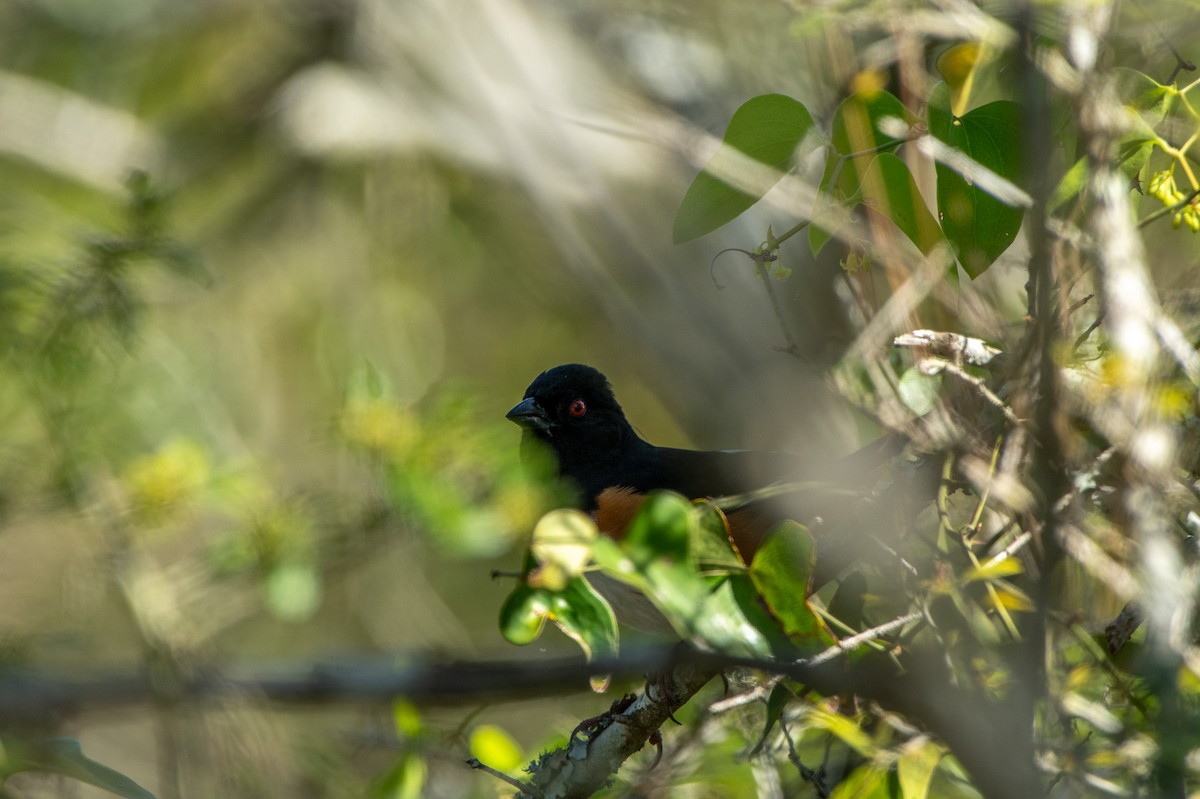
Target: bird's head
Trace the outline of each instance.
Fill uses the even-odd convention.
[[[549,446],[558,459],[560,470],[568,474],[575,464],[593,463],[615,455],[638,440],[615,397],[610,384],[603,374],[592,367],[580,364],[565,364],[546,370],[530,384],[521,402],[508,412],[507,417],[522,427],[526,437],[538,440]]]

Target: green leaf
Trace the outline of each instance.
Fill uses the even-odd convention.
[[[297,623],[305,621],[312,617],[321,604],[322,590],[320,578],[312,564],[293,562],[285,562],[276,566],[267,574],[264,585],[266,605],[275,616],[285,621]]]
[[[936,165],[938,212],[943,231],[954,246],[958,260],[971,278],[978,277],[1011,245],[1021,225],[1024,209],[1007,204],[976,186],[946,164],[940,162]],[[928,110],[929,131],[933,136],[999,176],[1015,184],[1022,176],[1022,153],[1020,109],[1016,102],[996,101],[974,109],[960,117],[955,117],[949,112],[947,90],[943,83],[931,92]]]
[[[532,535],[531,552],[540,565],[538,584],[552,590],[561,590],[569,578],[581,575],[591,560],[592,544],[599,535],[595,522],[587,515],[575,509],[557,509],[546,513],[536,524]]]
[[[475,728],[470,735],[469,748],[472,755],[483,763],[502,772],[514,774],[525,764],[521,748],[503,728],[492,724],[482,724]]]
[[[541,633],[550,608],[548,592],[542,589],[535,589],[521,582],[506,599],[501,608],[499,621],[500,631],[505,639],[515,645],[526,645],[537,639]]]
[[[781,717],[789,701],[793,698],[794,694],[786,682],[781,681],[775,685],[767,701],[766,715],[763,729],[758,742],[750,754],[751,758],[758,755],[766,744],[771,732]]]
[[[923,253],[928,254],[940,243],[945,240],[940,227],[929,210],[906,164],[894,154],[883,153],[873,159],[863,174],[861,204],[892,221]]]
[[[700,569],[713,568],[739,569],[744,567],[744,563],[730,544],[727,521],[724,513],[711,502],[707,500],[696,500],[694,503],[697,519],[691,544],[692,559]]]
[[[906,407],[918,416],[922,416],[931,411],[938,404],[942,375],[925,375],[915,366],[909,368],[902,373],[899,379],[897,389],[899,398]]]
[[[897,762],[897,771],[903,799],[926,799],[935,770],[942,757],[943,751],[937,744],[927,738],[920,737],[915,739],[903,748],[901,755]]]
[[[807,599],[816,558],[813,540],[807,529],[797,523],[789,521],[780,525],[768,535],[751,563],[749,573],[755,587],[771,613],[803,654],[811,654],[821,651],[834,643],[833,638],[808,605]]]
[[[1117,81],[1117,92],[1126,105],[1137,113],[1148,127],[1153,129],[1173,113],[1181,95],[1176,88],[1159,83],[1143,73],[1125,67],[1117,67],[1113,71]]]
[[[859,767],[850,773],[844,780],[839,783],[830,795],[830,799],[892,799],[892,795],[889,789],[889,773],[888,769],[869,763]]]
[[[722,579],[714,589],[707,594],[694,617],[692,624],[693,634],[715,649],[730,654],[761,658],[769,658],[772,654],[772,648],[766,636],[747,619],[734,592],[733,582],[729,579]]]
[[[832,145],[819,186],[820,191],[834,201],[852,205],[859,200],[863,173],[874,158],[881,153],[893,153],[904,141],[879,131],[879,121],[890,116],[911,122],[912,116],[897,97],[887,92],[877,91],[856,93],[845,99],[835,111],[831,124],[831,141]],[[814,255],[818,254],[834,234],[815,225],[809,225],[809,245]]]
[[[100,788],[127,799],[154,799],[153,795],[130,778],[85,756],[78,740],[69,738],[56,738],[29,744],[8,747],[10,756],[5,772],[34,771],[63,775]]]
[[[1023,572],[1023,567],[1021,561],[1014,557],[1007,557],[996,561],[982,564],[978,567],[973,568],[964,575],[963,582],[968,583],[983,580],[993,580],[1016,575]]]
[[[582,576],[570,580],[564,590],[551,595],[550,620],[580,646],[589,660],[598,657],[612,657],[618,653],[618,639],[617,622],[611,607]]]
[[[813,126],[812,117],[804,106],[794,99],[778,94],[768,94],[749,99],[735,112],[726,130],[723,143],[778,172],[779,178],[792,166],[795,150]],[[686,242],[712,231],[735,218],[756,203],[770,186],[759,187],[761,191],[751,193],[735,187],[718,177],[711,171],[722,154],[718,153],[692,182],[679,206],[674,223],[673,238],[675,243]]]
[[[666,558],[678,563],[687,563],[694,519],[691,503],[680,495],[669,492],[656,492],[649,494],[628,528],[622,547],[634,563],[640,567],[661,558]]]

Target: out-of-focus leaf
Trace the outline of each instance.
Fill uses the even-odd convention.
[[[889,783],[889,770],[873,764],[866,764],[859,767],[852,772],[841,782],[837,786],[830,795],[830,799],[894,799]]]
[[[976,69],[984,59],[987,49],[985,43],[972,41],[952,45],[939,56],[935,63],[936,69],[942,76],[949,90],[951,101],[951,109],[954,114],[962,114],[966,109],[970,100]]]
[[[940,162],[936,165],[938,210],[942,229],[954,247],[960,263],[971,278],[979,277],[1012,243],[1023,221],[1024,209],[1007,204],[976,186],[956,170]],[[940,84],[931,92],[928,110],[929,131],[933,136],[1010,183],[1018,184],[1022,176],[1022,150],[1020,108],[1016,102],[996,101],[974,109],[961,116],[955,116],[950,112],[947,86]]]
[[[5,763],[5,771],[10,774],[19,771],[35,771],[63,775],[97,787],[127,799],[154,799],[154,795],[126,776],[85,756],[78,740],[69,738],[58,738],[32,743],[25,743],[7,748],[18,755]]]
[[[900,399],[906,407],[918,416],[922,416],[932,410],[938,403],[940,388],[942,379],[941,375],[926,375],[914,366],[903,372],[899,378],[897,390]]]
[[[370,797],[380,799],[420,799],[424,794],[425,783],[428,776],[428,769],[424,758],[412,751],[401,754],[390,770],[381,778],[371,785],[367,794]]]
[[[804,721],[807,726],[828,731],[864,757],[871,758],[876,754],[879,748],[868,733],[864,731],[854,719],[813,705],[804,715]]]
[[[308,563],[286,561],[273,567],[265,578],[264,589],[267,606],[276,617],[288,622],[302,622],[310,619],[320,606],[323,594],[320,576],[313,565]]]
[[[943,754],[941,747],[927,738],[920,737],[915,739],[904,747],[897,763],[897,772],[903,799],[927,799],[934,772]]]
[[[842,579],[827,608],[829,615],[854,630],[861,630],[864,626],[864,612],[866,603],[867,581],[860,571],[852,571]]]
[[[789,701],[795,696],[786,683],[781,681],[775,685],[767,701],[767,707],[763,730],[757,743],[751,753],[751,757],[758,755],[762,750],[768,739],[774,727],[778,722]]]
[[[981,580],[992,580],[1016,575],[1023,572],[1023,566],[1018,558],[1008,557],[1000,560],[983,564],[968,571],[963,577],[964,582],[971,582]]]
[[[509,773],[516,772],[524,763],[522,750],[512,737],[500,726],[489,724],[481,724],[473,730],[470,737],[470,750],[472,755],[483,763],[502,772]]]
[[[569,579],[581,575],[591,560],[592,545],[598,534],[595,522],[585,514],[575,509],[558,509],[545,514],[538,522],[533,531],[531,552],[540,565],[537,579],[529,578],[531,583],[554,590],[562,590]]]
[[[795,150],[813,126],[813,120],[805,107],[794,99],[778,94],[768,94],[749,99],[735,112],[725,132],[723,144],[740,152],[778,172],[780,178],[791,167]],[[718,154],[690,185],[679,207],[674,221],[673,236],[674,243],[682,243],[703,235],[732,220],[749,208],[762,197],[762,192],[750,193],[734,187],[709,171]]]
[[[1175,88],[1161,84],[1143,73],[1126,67],[1116,67],[1112,70],[1117,81],[1117,90],[1120,97],[1128,107],[1135,111],[1150,128],[1154,128],[1172,114],[1179,100],[1179,92]]]
[[[885,91],[858,92],[845,99],[835,111],[831,124],[831,150],[819,185],[820,191],[834,201],[852,205],[859,199],[863,171],[879,153],[894,153],[903,141],[880,131],[879,124],[881,120],[892,117],[911,122],[912,116],[899,99]],[[834,234],[816,225],[809,225],[809,245],[814,255],[818,254]]]
[[[898,157],[890,153],[883,153],[872,160],[863,175],[861,204],[893,222],[923,253],[928,254],[945,239],[939,226],[926,205],[906,164]]]

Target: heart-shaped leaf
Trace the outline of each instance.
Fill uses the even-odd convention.
[[[813,120],[805,106],[794,99],[778,94],[768,94],[749,99],[735,112],[725,132],[723,144],[763,164],[778,173],[776,179],[752,192],[735,186],[718,175],[717,160],[722,157],[719,152],[692,182],[679,206],[674,223],[673,238],[675,243],[686,242],[712,231],[735,218],[756,203],[792,165],[794,152],[813,126]]]

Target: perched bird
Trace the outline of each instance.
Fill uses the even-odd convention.
[[[524,439],[536,439],[551,448],[560,472],[579,492],[579,509],[594,515],[601,532],[619,539],[644,495],[652,490],[671,490],[691,498],[713,498],[748,493],[779,480],[797,479],[803,465],[800,459],[785,453],[744,450],[698,451],[655,446],[642,439],[627,420],[607,378],[595,368],[580,364],[566,364],[546,370],[531,383],[522,401],[506,415],[524,429]],[[763,531],[744,529],[733,541],[749,560]]]
[[[522,400],[506,416],[523,428],[523,446],[536,439],[549,448],[557,460],[559,474],[578,490],[578,507],[593,516],[601,533],[620,539],[648,491],[667,489],[691,498],[717,498],[750,493],[774,483],[812,480],[862,483],[870,471],[854,457],[820,469],[786,453],[744,450],[698,451],[655,446],[641,438],[627,420],[607,378],[595,368],[580,364],[565,364],[546,370],[530,384]],[[748,564],[766,533],[784,518],[800,518],[798,503],[786,499],[752,501],[727,514],[731,543]]]

